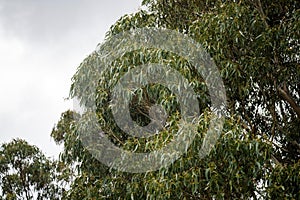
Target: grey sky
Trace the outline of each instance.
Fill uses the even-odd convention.
[[[49,156],[58,155],[59,149],[50,137],[50,133],[53,126],[59,119],[61,113],[72,107],[72,102],[63,100],[68,96],[71,79],[81,61],[91,52],[95,49],[96,45],[103,40],[105,33],[114,22],[125,14],[136,12],[142,0],[51,0],[0,0],[0,116],[0,143],[7,142],[14,138],[21,138],[39,147]]]

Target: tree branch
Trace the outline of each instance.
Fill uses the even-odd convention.
[[[255,6],[259,13],[261,17],[267,28],[269,27],[268,23],[267,22],[267,17],[263,9],[263,7],[261,3],[261,0],[256,0],[258,1],[253,2],[254,7]]]
[[[279,93],[285,101],[289,103],[289,104],[293,109],[296,113],[299,119],[300,119],[300,106],[298,106],[293,98],[290,94],[287,88],[286,83],[285,81],[282,85],[283,86],[278,86],[278,88],[277,88]]]

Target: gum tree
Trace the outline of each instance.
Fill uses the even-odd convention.
[[[61,159],[74,167],[77,171],[76,177],[66,197],[72,199],[76,198],[145,199],[215,199],[282,198],[299,199],[300,144],[299,109],[300,104],[299,27],[300,10],[298,1],[286,0],[265,1],[257,0],[231,1],[159,0],[145,0],[141,11],[123,17],[116,22],[107,33],[106,41],[122,32],[147,27],[175,30],[185,34],[201,44],[215,61],[225,85],[227,98],[226,118],[221,136],[209,155],[200,160],[198,154],[212,116],[211,103],[203,77],[193,71],[192,64],[178,55],[159,49],[141,49],[126,53],[112,62],[110,70],[99,80],[93,83],[89,82],[97,72],[97,65],[100,59],[101,47],[82,62],[73,78],[70,96],[78,98],[81,105],[88,105],[90,101],[87,85],[92,84],[97,88],[96,108],[98,121],[104,133],[117,146],[136,152],[147,152],[161,148],[172,140],[172,134],[177,131],[178,120],[182,117],[176,97],[169,90],[158,85],[148,85],[134,92],[130,106],[130,115],[141,127],[150,123],[149,108],[157,101],[166,109],[169,116],[167,120],[168,126],[155,137],[143,139],[132,138],[118,128],[113,118],[110,104],[112,88],[122,76],[129,70],[146,63],[157,63],[169,66],[183,74],[199,97],[198,101],[201,114],[197,127],[197,133],[195,139],[185,154],[170,166],[153,172],[131,174],[110,169],[95,159],[83,145],[81,141],[76,120],[77,114],[67,111],[53,130],[52,137],[59,143],[64,143],[64,150],[61,155]],[[84,121],[88,124],[89,118]]]
[[[46,158],[43,154],[37,147],[30,145],[25,141],[20,139],[14,139],[12,142],[1,144],[0,151],[0,189],[1,199],[60,199],[62,194],[62,189],[59,184],[58,173],[56,173],[56,167],[55,163]]]

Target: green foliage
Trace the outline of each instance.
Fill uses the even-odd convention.
[[[132,196],[136,199],[210,199],[214,198],[221,199],[232,199],[247,198],[251,197],[256,189],[257,181],[263,177],[264,173],[262,169],[265,161],[269,156],[269,150],[271,149],[260,140],[252,140],[243,135],[240,128],[232,124],[231,120],[228,119],[226,123],[228,130],[224,130],[223,136],[209,156],[201,160],[198,155],[202,140],[199,134],[185,156],[178,160],[166,169],[164,168],[156,172],[151,172],[144,174],[134,174],[131,180],[127,185],[127,195],[128,200]],[[207,126],[203,120],[199,126],[206,130]],[[245,158],[244,154],[251,155]],[[117,184],[118,182],[113,181],[113,184]]]
[[[55,163],[47,159],[40,151],[37,147],[29,145],[25,140],[16,139],[9,143],[2,144],[0,148],[0,189],[1,199],[47,199],[60,199],[60,196],[63,189],[59,187],[58,180],[55,176],[56,176],[55,169],[56,168]]]
[[[109,169],[94,158],[82,145],[76,124],[77,114],[67,110],[53,130],[52,135],[56,142],[65,144],[60,160],[73,167],[76,173],[70,189],[66,194],[65,199],[227,199],[274,198],[287,199],[299,199],[300,123],[300,76],[299,55],[300,5],[299,1],[287,0],[247,0],[227,1],[215,0],[211,1],[197,0],[145,0],[142,4],[148,8],[131,15],[124,16],[113,25],[107,34],[107,39],[121,32],[142,27],[155,27],[172,29],[186,34],[203,45],[216,62],[226,87],[228,101],[227,116],[221,137],[212,152],[204,159],[200,159],[198,154],[211,117],[209,94],[202,77],[193,70],[193,66],[186,60],[174,54],[157,49],[142,49],[124,54],[111,63],[111,68],[101,74],[101,80],[91,81],[96,76],[99,54],[95,51],[82,62],[72,80],[71,97],[77,97],[82,105],[90,105],[92,98],[88,88],[97,87],[97,117],[102,129],[112,142],[125,149],[138,152],[148,152],[162,147],[172,140],[172,136],[177,130],[178,120],[181,116],[176,97],[169,91],[159,85],[148,85],[135,92],[131,104],[131,115],[140,126],[149,123],[149,107],[155,102],[162,104],[169,114],[167,121],[168,127],[154,137],[143,139],[131,138],[115,124],[109,104],[111,97],[111,90],[117,82],[128,70],[145,63],[157,63],[169,66],[180,72],[189,82],[199,97],[198,102],[202,113],[197,129],[197,136],[185,155],[175,162],[168,168],[163,168],[158,171],[141,174],[128,174]],[[88,124],[88,116],[84,121]]]
[[[268,198],[273,199],[299,199],[299,194],[300,176],[300,161],[297,163],[283,166],[281,165],[276,166],[273,170],[274,170],[267,179],[269,187],[267,188],[268,194]]]

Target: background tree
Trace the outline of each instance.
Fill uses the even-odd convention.
[[[186,34],[203,45],[213,58],[217,65],[225,84],[228,100],[228,113],[222,135],[212,152],[202,160],[197,157],[211,114],[208,93],[202,77],[192,72],[193,67],[185,60],[171,53],[156,49],[143,49],[133,52],[129,52],[113,62],[111,71],[106,73],[97,86],[98,95],[97,102],[97,113],[103,129],[115,144],[121,146],[125,149],[147,152],[161,147],[171,140],[166,140],[176,129],[176,124],[181,117],[176,99],[166,90],[156,85],[143,88],[134,94],[139,98],[131,103],[131,114],[135,121],[142,125],[149,123],[149,118],[143,115],[149,111],[149,107],[154,101],[162,104],[168,112],[169,116],[167,123],[172,124],[167,130],[163,130],[158,136],[150,139],[140,140],[128,136],[117,127],[113,120],[109,104],[111,90],[118,79],[130,69],[145,63],[161,63],[173,67],[187,78],[199,96],[199,105],[202,113],[196,138],[187,153],[169,167],[144,174],[126,174],[109,169],[93,158],[80,142],[75,120],[70,113],[64,114],[52,134],[58,143],[64,143],[64,150],[61,156],[62,160],[75,167],[77,174],[66,198],[88,198],[163,199],[235,199],[262,198],[299,199],[300,177],[300,122],[299,112],[300,98],[299,34],[300,26],[300,2],[292,0],[248,0],[226,1],[214,0],[210,1],[194,0],[143,0],[145,9],[131,15],[124,16],[113,25],[107,34],[107,39],[123,31],[144,27],[155,27],[172,29]],[[79,98],[82,105],[89,104],[89,97],[84,87],[89,80],[99,57],[98,52],[94,52],[82,62],[73,78],[70,96]]]
[[[59,182],[56,175],[58,175],[55,171],[56,167],[55,163],[46,158],[38,148],[29,144],[25,141],[20,139],[15,139],[11,142],[2,144],[0,148],[0,189],[1,199],[25,199],[29,200],[34,199],[60,199],[62,190],[59,186]]]

